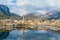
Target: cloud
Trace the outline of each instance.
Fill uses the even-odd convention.
[[[42,3],[46,0],[17,0],[16,3],[17,6],[28,5],[26,4],[37,6],[44,6],[45,3]]]
[[[47,11],[43,10],[38,10],[36,11],[37,13],[46,14]]]
[[[12,0],[0,0],[0,4],[8,5],[8,4],[12,3]]]
[[[20,9],[21,16],[28,14],[27,13],[23,8],[21,11]]]
[[[33,12],[29,9],[33,9],[35,8],[31,7],[28,9],[28,6],[25,5],[29,5],[33,6],[32,5],[39,9],[40,8],[42,8],[47,9],[44,7],[48,7],[49,9],[49,7],[56,8],[60,8],[60,0],[0,0],[0,4],[2,4],[7,5],[10,9],[10,11],[17,14],[23,16],[21,15],[25,15],[29,12]],[[40,11],[45,13],[46,10],[45,10]],[[26,8],[21,8],[24,6],[26,6]],[[27,11],[26,9],[27,7]],[[37,10],[36,9],[36,11],[37,11]]]
[[[55,5],[55,0],[47,0],[46,3],[48,6],[55,6],[56,4]]]
[[[24,0],[17,0],[16,4],[18,5],[16,6],[21,6],[27,4],[29,4],[29,1],[27,0],[28,1]]]
[[[17,6],[13,6],[10,11],[19,15],[22,16],[27,14],[26,10],[18,8]]]

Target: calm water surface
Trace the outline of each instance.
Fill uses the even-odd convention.
[[[23,30],[14,30],[10,32],[8,36],[5,40],[60,40],[60,35],[58,35],[57,33],[50,31],[48,31],[44,30],[46,31],[42,30],[41,31],[33,30],[25,30],[23,33]]]

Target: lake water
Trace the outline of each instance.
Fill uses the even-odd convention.
[[[42,30],[39,31],[35,30],[25,30],[23,33],[23,30],[15,30],[11,31],[6,39],[3,40],[60,40],[60,35],[52,31],[48,31],[44,30],[46,31]]]

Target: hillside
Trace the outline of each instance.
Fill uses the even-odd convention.
[[[25,17],[27,18],[36,19],[43,19],[43,17],[44,15],[40,13],[31,13],[29,15],[28,13]]]
[[[60,9],[56,9],[58,10],[49,11],[51,12],[46,13],[47,18],[50,19],[56,19],[54,20],[59,19],[60,19]]]
[[[33,19],[38,19],[36,18],[40,19],[49,20],[56,19],[54,20],[60,19],[60,9],[56,9],[58,10],[53,10],[46,13],[47,14],[36,13],[32,13],[25,15],[25,17],[29,17]]]
[[[20,20],[20,16],[14,13],[11,13],[9,9],[6,5],[0,5],[0,19],[10,19],[10,18],[14,19],[18,19],[19,18]]]
[[[45,19],[49,20],[53,19],[57,20],[55,19],[60,19],[60,9],[56,9],[58,10],[53,10],[49,12],[48,12],[45,14],[35,12],[37,13],[29,13],[26,15],[25,16],[26,20],[27,18],[30,19],[42,19],[47,20]],[[15,19],[22,19],[23,15],[22,17],[14,13],[11,13],[9,9],[6,5],[0,5],[0,19],[12,19],[10,18]]]

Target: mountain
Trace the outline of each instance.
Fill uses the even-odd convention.
[[[56,19],[54,20],[59,19],[60,19],[60,9],[56,9],[56,10],[51,11],[47,13],[46,12],[46,16],[49,20],[52,19]]]
[[[0,5],[0,19],[10,19],[10,18],[14,19],[18,19],[18,16],[20,19],[20,16],[14,13],[11,13],[8,7],[6,6],[8,5]]]
[[[10,15],[10,12],[8,7],[6,6],[8,5],[0,5],[0,12],[1,12],[6,15]]]
[[[25,15],[25,18],[30,18],[30,19],[44,19],[45,20],[48,19],[48,20],[51,20],[51,19],[60,19],[60,9],[53,10],[46,13],[46,14],[43,14],[39,12],[33,12],[34,9],[36,11],[36,10],[41,10],[41,9],[36,8],[35,6],[29,6],[29,5],[23,6],[22,9],[26,9],[26,12],[28,10],[30,12],[31,11],[31,13],[28,13],[27,15]],[[12,19],[20,19],[21,18],[22,19],[22,17],[14,13],[11,13],[8,7],[7,7],[7,5],[0,5],[0,19],[10,19],[11,17]],[[27,8],[26,8],[27,7]],[[29,10],[28,9],[29,9]]]
[[[26,15],[25,17],[29,17],[33,19],[35,18],[35,19],[39,18],[38,19],[50,20],[55,19],[55,20],[60,19],[60,9],[56,9],[58,10],[53,10],[46,13],[47,14],[37,13],[31,13]]]
[[[22,19],[22,17],[21,16],[14,13],[11,13],[11,16],[16,18],[17,19]]]
[[[40,13],[31,13],[26,15],[25,14],[25,18],[36,19],[45,19],[45,15]]]

